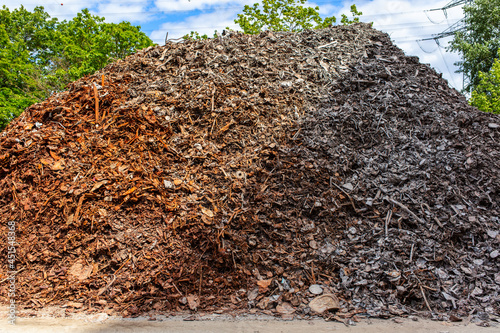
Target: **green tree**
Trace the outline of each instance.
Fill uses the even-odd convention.
[[[347,25],[360,22],[359,17],[360,16],[363,14],[362,12],[358,11],[356,5],[352,4],[350,8],[350,11],[353,17],[353,19],[352,20],[348,18],[349,17],[345,14],[342,14],[341,22],[343,25]]]
[[[13,118],[18,115],[27,107],[35,102],[47,97],[52,92],[62,90],[70,82],[100,69],[111,62],[129,55],[140,49],[153,45],[152,41],[141,31],[139,26],[133,26],[128,21],[117,24],[104,22],[104,18],[92,15],[86,8],[70,21],[59,21],[45,12],[43,7],[37,7],[31,12],[22,7],[11,11],[4,5],[0,11],[0,130]]]
[[[462,72],[464,75],[465,86],[463,91],[470,92],[476,89],[481,79],[479,75],[479,72],[488,73],[498,55],[498,51],[500,47],[500,0],[476,0],[470,5],[464,6],[465,22],[465,27],[456,33],[453,40],[450,43],[449,49],[460,53],[463,60],[455,64],[460,68],[457,72]]]
[[[480,80],[475,90],[472,92],[470,100],[471,105],[475,106],[482,111],[500,114],[500,59],[495,59],[495,60],[491,69],[488,73],[479,72],[478,76]],[[499,55],[500,57],[500,50]]]
[[[238,18],[234,20],[246,34],[256,34],[264,30],[277,31],[300,31],[315,28],[324,28],[330,26],[336,22],[336,18],[334,16],[323,18],[319,15],[319,6],[313,7],[303,6],[307,0],[262,0],[262,3],[256,3],[251,6],[245,5],[242,14],[238,14]],[[349,20],[346,15],[342,15],[342,24],[348,24],[360,21],[358,17],[363,14],[357,11],[355,4],[351,8],[351,12],[354,16],[354,20]]]
[[[190,34],[187,34],[182,37],[185,40],[205,40],[209,39],[208,35],[206,34],[201,35],[196,31],[191,31]],[[217,36],[216,31],[214,34],[214,38],[218,37]]]
[[[26,108],[42,97],[39,86],[34,78],[38,71],[35,65],[29,61],[29,52],[26,47],[24,41],[15,39],[11,41],[4,24],[0,24],[0,129],[6,126],[10,120],[17,116]]]
[[[105,23],[103,17],[96,16],[91,14],[88,9],[83,9],[75,18],[68,22],[64,21],[59,24],[57,28],[58,41],[57,46],[58,55],[51,59],[55,66],[55,73],[57,77],[66,77],[71,81],[92,73],[102,68],[111,62],[129,55],[140,49],[153,45],[152,41],[141,31],[139,26],[133,26],[128,22],[122,22],[118,24],[110,23]],[[62,83],[66,83],[62,78]]]

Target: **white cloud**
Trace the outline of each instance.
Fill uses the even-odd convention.
[[[252,4],[259,1],[257,0],[251,0],[253,1],[245,0],[155,0],[155,5],[161,10],[165,12],[185,11],[198,10],[212,9],[215,7],[223,7],[226,9],[231,9],[228,7],[233,7],[240,10],[242,9],[244,4]]]
[[[56,17],[62,20],[70,20],[80,11],[85,8],[90,8],[94,6],[98,3],[103,1],[95,0],[88,0],[84,1],[78,0],[30,0],[26,1],[18,0],[9,0],[11,1],[0,0],[0,6],[4,5],[11,10],[18,8],[22,5],[28,10],[33,10],[37,6],[43,6],[46,12],[52,17]]]
[[[47,13],[52,17],[56,17],[60,20],[70,20],[83,9],[88,8],[92,14],[100,16],[105,18],[107,22],[112,22],[117,23],[122,21],[139,22],[145,22],[151,15],[150,11],[159,10],[153,6],[153,1],[143,0],[145,1],[135,0],[84,0],[27,0],[28,2],[21,0],[12,0],[10,1],[0,0],[0,7],[4,5],[11,10],[18,8],[22,5],[28,10],[32,11],[37,6],[42,6]]]
[[[166,33],[168,32],[168,38],[171,39],[179,38],[193,31],[196,31],[202,35],[206,34],[211,37],[216,29],[220,32],[227,27],[234,29],[238,28],[234,22],[235,15],[240,12],[240,10],[230,9],[225,10],[219,10],[215,12],[207,13],[189,17],[185,20],[181,22],[167,23],[162,24],[160,28],[152,33],[149,37],[156,43],[163,44],[165,39]]]
[[[338,6],[327,4],[316,5],[315,3],[310,3],[311,7],[319,6],[319,12],[322,17],[330,16],[334,13],[335,13],[338,8]]]
[[[98,15],[104,17],[107,22],[111,22],[118,23],[122,21],[137,22],[143,22],[147,20],[152,14],[148,12],[146,0],[142,4],[129,4],[129,5],[118,2],[117,3],[111,2],[103,4],[102,3],[97,6],[98,10]]]

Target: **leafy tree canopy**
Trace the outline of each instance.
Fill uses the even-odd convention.
[[[475,106],[481,110],[486,112],[490,112],[500,114],[500,59],[495,59],[495,60],[491,69],[488,73],[479,72],[478,76],[480,80],[475,90],[472,92],[470,101],[471,105]],[[500,50],[499,55],[500,57]]]
[[[481,79],[479,72],[488,73],[498,55],[498,51],[500,47],[500,0],[476,0],[469,5],[464,6],[465,22],[465,27],[456,33],[453,40],[451,41],[449,49],[460,53],[463,60],[457,63],[459,68],[458,72],[464,72],[465,85],[464,91],[469,92],[473,91],[478,86]]]
[[[273,31],[301,31],[306,29],[319,28],[324,28],[330,26],[336,22],[336,18],[334,16],[322,18],[319,13],[319,6],[313,7],[303,6],[307,0],[262,0],[262,3],[256,3],[251,6],[246,5],[241,13],[235,21],[246,34],[256,34],[262,31],[268,30]],[[341,23],[344,24],[359,22],[359,16],[363,14],[357,11],[356,5],[352,5],[351,10],[354,19],[350,20],[346,15],[342,15]]]
[[[303,6],[307,0],[262,0],[262,3],[256,3],[251,6],[244,6],[243,11],[235,21],[245,34],[256,34],[266,30],[275,31],[292,31],[297,32],[308,29],[312,29],[325,28],[336,23],[336,17],[332,16],[330,17],[322,18],[319,13],[319,6],[313,7]],[[352,20],[346,15],[342,13],[341,23],[345,25],[358,22],[362,12],[358,11],[355,5],[352,5],[350,9],[352,16]],[[182,37],[187,40],[192,40],[209,39],[208,34],[201,35],[195,31],[191,31],[191,33]],[[213,38],[218,38],[217,30],[215,31]]]
[[[104,22],[104,18],[92,15],[86,8],[72,20],[68,22],[64,21],[59,24],[58,29],[58,47],[63,55],[61,67],[66,70],[69,75],[70,80],[74,80],[88,74],[90,74],[102,68],[109,63],[134,53],[140,49],[153,45],[152,41],[141,31],[139,26],[133,26],[128,22],[122,22],[117,24]]]
[[[19,114],[26,108],[43,96],[40,85],[36,78],[40,75],[40,71],[31,60],[30,53],[27,43],[32,43],[34,38],[33,34],[28,35],[23,38],[14,33],[16,28],[10,20],[3,20],[3,11],[0,11],[0,129],[6,126],[11,119]]]
[[[27,107],[35,102],[45,98],[53,92],[61,90],[70,82],[96,71],[113,61],[131,54],[140,49],[153,45],[152,41],[141,31],[139,26],[134,26],[127,22],[122,22],[117,24],[104,22],[104,18],[92,15],[86,8],[69,21],[59,21],[45,12],[43,7],[37,7],[31,12],[22,7],[11,11],[4,5],[0,11],[0,129]]]
[[[206,34],[201,35],[196,31],[191,31],[190,34],[187,34],[182,37],[185,40],[205,40],[209,39],[209,36]],[[215,31],[214,34],[213,38],[217,38],[217,31]]]

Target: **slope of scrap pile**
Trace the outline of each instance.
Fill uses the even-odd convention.
[[[66,306],[68,311],[109,312],[133,317],[145,313],[177,313],[185,311],[266,313],[301,318],[318,314],[339,320],[356,320],[360,315],[384,316],[431,313],[443,319],[478,315],[480,321],[500,311],[499,117],[475,110],[431,68],[404,54],[387,36],[364,23],[299,33],[262,33],[256,37],[235,32],[220,38],[151,47],[110,65],[94,75],[76,81],[65,90],[29,108],[0,135],[0,230],[6,239],[8,221],[17,221],[17,301],[21,308],[36,310],[49,305]],[[7,241],[0,242],[2,257],[7,257]],[[1,303],[7,303],[7,288],[1,287]],[[5,279],[8,269],[2,261],[0,277]]]

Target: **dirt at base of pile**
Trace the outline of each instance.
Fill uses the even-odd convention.
[[[255,37],[237,33],[207,41],[194,41],[149,48],[71,84],[69,89],[29,108],[4,131],[0,139],[0,231],[7,236],[8,221],[16,221],[18,303],[26,309],[58,304],[88,312],[108,310],[129,317],[151,312],[207,311],[226,312],[241,310],[292,317],[321,313],[324,317],[342,320],[361,314],[382,317],[429,311],[441,318],[457,318],[474,313],[484,317],[499,312],[500,269],[499,258],[499,117],[475,110],[432,69],[393,46],[388,36],[363,23],[300,33],[263,33]],[[0,289],[0,302],[7,302],[7,288]],[[0,270],[2,280],[9,273],[5,263]],[[1,254],[7,256],[7,241],[0,245]]]

